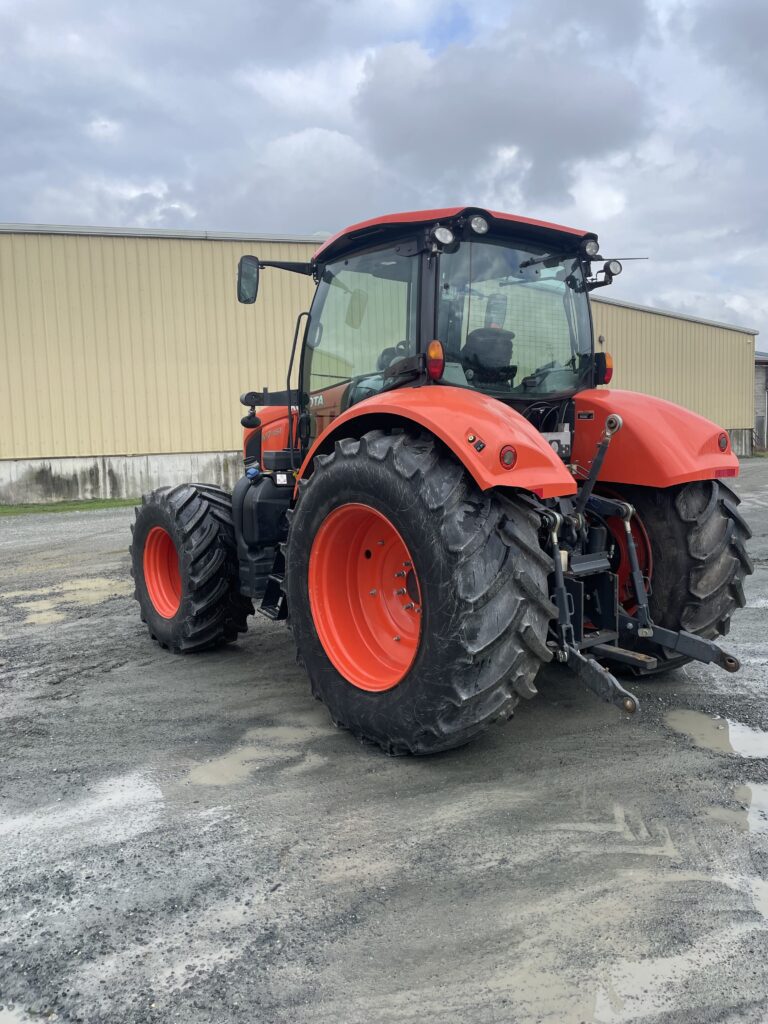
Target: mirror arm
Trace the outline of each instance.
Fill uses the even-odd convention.
[[[269,267],[288,271],[308,276],[314,275],[314,264],[310,262],[272,261],[259,260],[260,267]]]
[[[585,282],[587,292],[595,289],[611,285],[613,281],[613,275],[610,275],[607,271],[603,271],[603,276],[602,280],[597,278]]]

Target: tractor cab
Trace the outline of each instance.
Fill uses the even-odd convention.
[[[605,355],[594,357],[588,291],[609,283],[622,267],[617,261],[603,261],[595,273],[595,261],[599,261],[597,239],[590,233],[484,211],[464,209],[401,215],[354,227],[327,242],[312,260],[318,285],[311,309],[301,364],[301,393],[310,416],[306,436],[311,442],[338,413],[374,395],[396,387],[438,384],[478,391],[521,411],[533,410],[536,425],[557,432],[568,420],[567,400],[578,391],[606,382]]]
[[[254,256],[242,257],[237,291],[241,301],[255,301],[260,266],[312,274],[318,286],[305,324],[296,399],[299,415],[296,444],[303,452],[343,411],[375,395],[397,388],[437,384],[477,391],[523,413],[561,454],[568,456],[573,420],[572,395],[610,380],[609,357],[594,351],[588,292],[611,283],[622,268],[617,260],[602,260],[595,234],[530,219],[469,208],[453,208],[395,215],[352,226],[327,241],[308,263],[259,262]]]

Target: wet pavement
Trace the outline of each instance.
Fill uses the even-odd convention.
[[[747,461],[739,486],[755,535],[750,547],[757,569],[727,642],[744,664],[737,676],[696,665],[638,687],[643,713],[632,720],[592,698],[567,676],[547,673],[536,699],[471,747],[429,759],[390,759],[332,727],[323,708],[311,699],[284,627],[259,619],[241,643],[219,653],[175,658],[150,643],[131,600],[126,549],[131,510],[0,519],[0,1024],[46,1019],[92,1022],[229,1022],[561,1024],[702,1024],[768,1021],[768,552],[768,459]]]

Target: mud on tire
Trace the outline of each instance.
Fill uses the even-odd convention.
[[[647,531],[652,548],[653,568],[652,590],[649,601],[652,619],[660,626],[674,630],[685,630],[710,640],[728,633],[733,612],[745,604],[744,581],[754,568],[745,549],[752,532],[738,511],[740,500],[732,490],[719,481],[705,480],[666,489],[621,487],[620,496],[633,504]],[[639,640],[637,647],[656,656],[660,664],[652,671],[641,670],[637,675],[652,675],[679,667],[691,660],[682,656],[644,647]]]
[[[548,624],[554,613],[546,588],[552,560],[541,550],[537,537],[539,518],[524,497],[480,492],[465,472],[431,435],[390,434],[375,429],[359,439],[338,440],[332,453],[316,456],[312,475],[301,488],[297,506],[292,515],[285,552],[288,605],[299,658],[307,670],[314,695],[326,704],[335,723],[395,754],[427,754],[463,745],[484,731],[493,720],[510,717],[520,698],[535,696],[534,679],[542,663],[552,658],[546,644]],[[349,683],[329,661],[314,625],[308,591],[309,560],[314,537],[327,516],[340,505],[356,502],[369,505],[385,515],[400,533],[411,554],[419,583],[423,611],[421,637],[414,661],[401,681],[384,692],[368,692]]]
[[[238,634],[247,631],[247,617],[253,613],[253,603],[238,592],[238,567],[232,519],[230,494],[217,487],[200,484],[184,484],[174,487],[166,487],[143,496],[141,506],[136,509],[136,521],[132,526],[131,571],[135,584],[134,596],[140,605],[142,620],[147,624],[150,634],[160,645],[178,653],[198,652],[236,640]],[[181,591],[178,609],[170,618],[160,615],[150,596],[145,575],[145,548],[150,531],[157,526],[169,534],[177,553]]]

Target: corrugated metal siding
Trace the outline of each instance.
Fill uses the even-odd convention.
[[[768,418],[766,414],[768,383],[768,364],[755,364],[755,383],[754,387],[755,421],[754,429],[757,436],[757,443],[764,447],[768,444]]]
[[[263,271],[260,300],[252,307],[238,305],[235,295],[236,264],[241,254],[252,249],[264,259],[307,260],[313,244],[221,241],[189,239],[16,234],[0,235],[0,458],[12,458],[231,450],[241,443],[239,394],[250,387],[284,388],[287,357],[297,313],[308,307],[314,287],[310,277],[267,270]]]
[[[265,269],[258,303],[250,308],[237,304],[234,289],[237,259],[248,250],[266,259],[308,260],[315,246],[309,243],[50,233],[0,232],[0,459],[222,451],[237,449],[241,439],[239,393],[248,388],[282,389],[296,314],[308,307],[313,289],[311,278]],[[593,304],[596,334],[604,334],[616,364],[615,385],[666,397],[732,428],[754,427],[754,337],[742,332],[638,311],[597,301]]]
[[[712,420],[726,428],[753,428],[754,335],[740,331],[615,305],[593,298],[592,303],[595,338],[602,334],[606,339],[605,350],[613,356],[615,369],[611,386],[651,394],[677,403]]]

